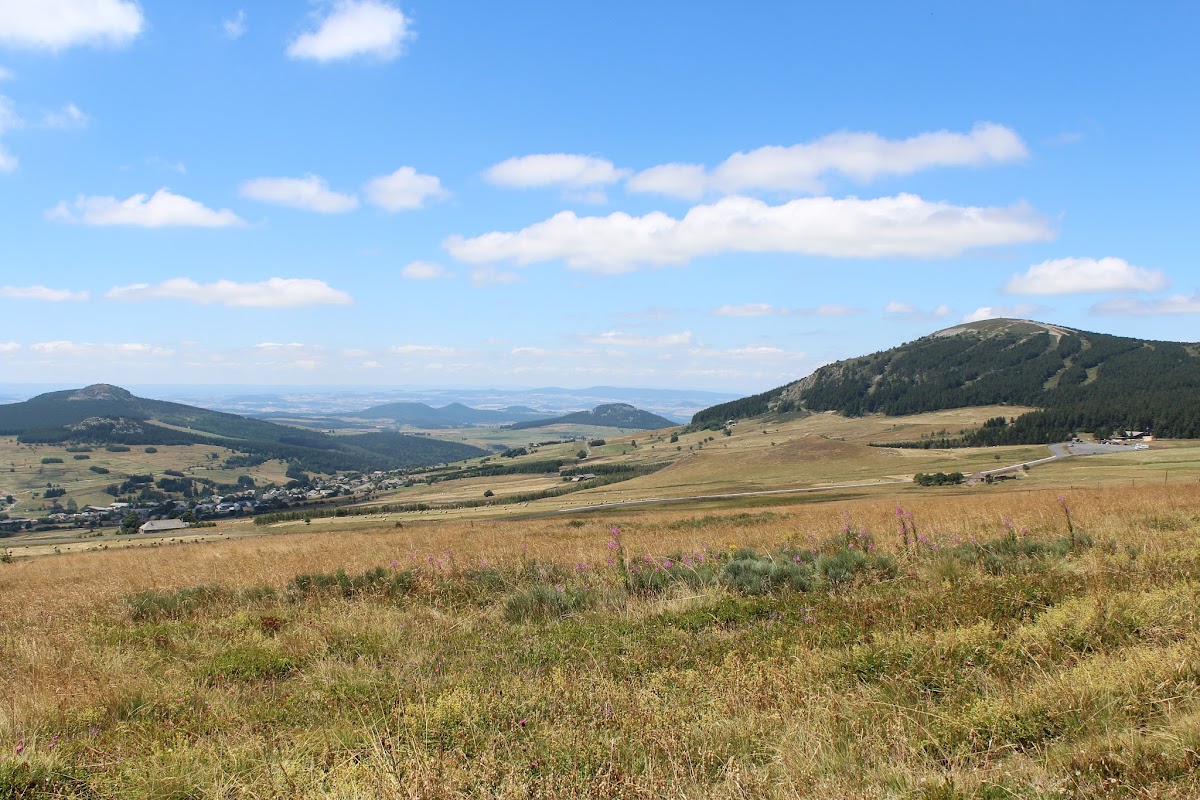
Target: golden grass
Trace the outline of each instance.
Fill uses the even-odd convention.
[[[990,575],[936,555],[902,552],[895,505],[911,513],[918,532],[949,549],[955,541],[996,539],[1010,525],[1034,540],[1053,540],[1067,530],[1057,490],[983,493],[904,492],[895,496],[717,512],[673,508],[632,510],[597,518],[425,523],[337,534],[297,534],[18,560],[0,567],[0,592],[7,610],[0,625],[0,745],[8,764],[51,770],[59,795],[142,797],[448,797],[453,796],[802,797],[1194,796],[1200,725],[1200,628],[1197,623],[1200,485],[1188,480],[1153,493],[1130,487],[1073,490],[1064,495],[1075,524],[1095,545],[1037,570]],[[889,582],[742,602],[716,586],[625,598],[606,563],[613,524],[632,556],[805,546],[837,536],[848,519],[901,561],[898,579]],[[548,623],[506,623],[502,603],[516,588],[479,596],[472,569],[516,575],[553,567],[568,576],[583,563],[606,594],[598,609]],[[290,601],[247,593],[284,589],[297,574],[391,566],[415,570],[418,592],[401,603],[335,598]],[[131,619],[128,599],[144,591],[167,593],[199,586],[220,587],[217,604],[159,621]],[[230,658],[248,660],[228,674]]]

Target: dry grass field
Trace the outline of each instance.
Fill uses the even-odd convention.
[[[664,507],[545,519],[423,522],[340,533],[305,533],[54,556],[0,563],[0,797],[278,798],[473,797],[644,797],[1195,798],[1200,767],[1200,483],[1172,478],[1168,485],[1040,490],[1029,484],[988,493],[931,490],[824,502],[779,501],[759,508],[722,510]]]

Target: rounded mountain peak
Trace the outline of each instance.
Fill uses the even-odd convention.
[[[75,391],[67,399],[71,401],[102,400],[120,400],[124,401],[135,399],[129,391],[117,386],[108,384],[94,384]]]

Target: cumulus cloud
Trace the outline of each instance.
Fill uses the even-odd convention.
[[[331,287],[324,281],[313,279],[288,279],[274,277],[264,281],[240,283],[228,280],[220,280],[207,284],[201,284],[188,278],[174,278],[155,285],[145,283],[114,287],[105,294],[108,299],[131,301],[160,300],[181,300],[205,305],[216,304],[234,307],[291,308],[321,305],[347,305],[353,302],[349,294]]]
[[[1164,271],[1134,266],[1119,258],[1107,257],[1102,259],[1084,258],[1065,258],[1045,261],[1030,267],[1025,273],[1012,276],[1005,286],[1004,291],[1011,294],[1032,295],[1061,295],[1113,291],[1159,291],[1167,287],[1168,281]]]
[[[698,200],[709,190],[709,176],[704,166],[696,164],[671,163],[652,167],[633,176],[626,182],[626,187],[629,191],[655,193],[690,200]]]
[[[73,291],[62,289],[53,289],[38,285],[21,287],[5,285],[0,287],[0,298],[37,300],[54,302],[75,301],[83,301],[88,299],[91,294],[87,291]]]
[[[391,212],[421,208],[427,201],[442,199],[450,194],[442,188],[439,177],[417,173],[412,166],[402,166],[391,174],[377,177],[368,181],[364,188],[368,201],[377,206]]]
[[[454,277],[454,273],[439,264],[433,262],[413,261],[400,270],[402,277],[413,280],[430,280]]]
[[[292,41],[287,50],[288,56],[325,62],[361,56],[370,56],[389,61],[403,54],[406,44],[415,37],[408,18],[396,7],[380,0],[338,0],[328,15],[319,19],[316,29],[302,34]]]
[[[1037,304],[1018,304],[1013,306],[991,306],[981,307],[963,317],[963,323],[975,322],[997,318],[1014,318],[1021,319],[1030,317],[1045,309]]]
[[[967,207],[927,201],[910,193],[875,199],[800,198],[775,207],[750,197],[730,197],[691,208],[681,220],[658,211],[639,217],[620,212],[602,217],[580,217],[568,210],[516,232],[497,231],[470,238],[453,236],[443,243],[455,258],[470,263],[508,261],[518,264],[563,260],[569,268],[600,273],[624,273],[643,265],[683,264],[694,258],[734,252],[776,252],[850,258],[912,257],[919,258],[951,257],[973,248],[1050,240],[1054,235],[1046,222],[1024,203],[1009,207]]]
[[[152,228],[167,227],[208,227],[212,228],[245,225],[244,221],[229,209],[213,210],[196,201],[163,188],[148,197],[145,193],[136,194],[124,200],[109,196],[78,196],[70,208],[64,200],[46,213],[51,220],[98,226],[121,225]]]
[[[1133,316],[1144,316],[1200,314],[1200,291],[1191,295],[1176,294],[1162,299],[1148,301],[1134,298],[1115,298],[1098,303],[1091,309],[1093,313],[1108,315]]]
[[[539,154],[510,158],[491,167],[484,172],[485,179],[494,185],[512,188],[556,187],[566,190],[577,198],[595,202],[603,202],[606,196],[595,188],[616,183],[628,174],[630,170],[618,169],[608,160],[582,155],[558,153],[554,154]]]
[[[222,22],[222,26],[225,36],[230,39],[237,39],[243,36],[247,32],[246,15],[244,9],[239,9],[234,16]]]
[[[269,203],[324,213],[345,213],[358,207],[358,200],[355,196],[332,191],[325,180],[318,176],[310,174],[302,178],[257,178],[244,182],[240,188],[240,193],[243,197]]]
[[[0,342],[0,353],[11,353],[21,349],[21,345],[18,343],[9,341],[11,342]]]
[[[144,27],[144,19],[138,4],[129,0],[0,0],[0,43],[18,47],[56,51],[76,45],[123,46],[138,36]]]
[[[927,168],[950,166],[976,166],[1020,160],[1028,157],[1028,151],[1019,136],[1008,127],[981,121],[968,134],[943,130],[924,133],[903,140],[890,140],[869,132],[843,132],[831,134],[808,143],[786,146],[768,146],[733,154],[710,172],[701,165],[675,163],[656,166],[635,175],[626,185],[631,191],[652,192],[694,200],[707,193],[736,193],[756,190],[813,193],[822,192],[825,176],[838,174],[859,182],[867,182],[884,176],[907,175]]]
[[[470,272],[470,281],[472,286],[477,288],[518,283],[521,278],[514,272],[501,270],[489,265],[473,268]]]

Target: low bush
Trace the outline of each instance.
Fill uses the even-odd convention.
[[[321,572],[296,575],[287,585],[287,594],[295,600],[324,596],[358,597],[373,596],[391,599],[399,599],[412,591],[415,585],[415,573],[411,570],[389,570],[382,567],[377,567],[354,577],[341,569],[332,573]]]
[[[149,590],[126,597],[126,602],[129,608],[131,619],[136,622],[153,622],[167,620],[180,620],[191,616],[203,609],[214,606],[219,602],[229,599],[230,593],[220,586],[199,586],[171,591],[163,590]]]
[[[508,597],[505,606],[505,619],[512,623],[544,621],[563,617],[596,606],[598,599],[598,594],[595,590],[538,584]]]

